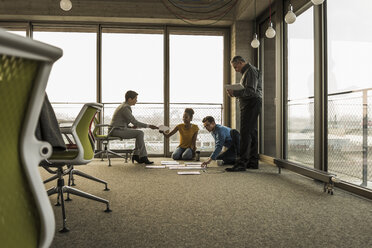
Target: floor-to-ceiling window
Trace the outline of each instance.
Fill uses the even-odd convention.
[[[75,119],[83,104],[87,102],[96,102],[96,67],[97,62],[96,57],[96,34],[95,29],[86,29],[82,30],[77,28],[48,28],[35,26],[33,34],[33,39],[44,42],[62,49],[63,55],[53,66],[48,82],[46,92],[60,122],[71,122]]]
[[[163,50],[164,36],[161,31],[143,33],[136,31],[129,32],[125,30],[105,28],[102,34],[102,101],[104,104],[104,123],[109,124],[116,108],[119,104],[125,101],[125,94],[128,90],[132,90],[138,93],[138,103],[132,107],[133,114],[138,121],[149,124],[158,125],[163,124],[164,120],[164,96],[163,92],[164,78],[164,72],[163,68],[164,54]],[[142,129],[145,133],[145,142],[149,154],[163,154],[164,148],[163,135],[156,130],[146,129]],[[135,140],[131,139],[115,142],[111,142],[111,149],[135,148]]]
[[[170,125],[172,129],[178,124],[182,123],[182,116],[185,108],[193,108],[195,113],[192,122],[199,126],[199,132],[197,140],[197,148],[202,151],[210,151],[214,149],[214,140],[207,130],[203,129],[202,120],[205,116],[213,116],[218,124],[222,124],[223,82],[224,40],[222,35],[201,35],[171,34],[169,38],[170,48],[170,83]],[[172,151],[179,145],[179,135],[177,134],[170,138],[170,150]]]
[[[372,27],[369,16],[372,9],[372,0],[356,0],[352,2],[345,0],[327,0],[327,7],[328,73],[328,171],[334,173],[343,180],[356,184],[372,188],[372,97],[372,81],[370,71],[372,67],[372,35],[370,31]]]
[[[313,168],[314,160],[314,49],[313,14],[313,6],[298,16],[296,22],[287,26],[288,30],[288,59],[288,82],[287,87],[288,91],[287,114],[287,159],[302,163]]]

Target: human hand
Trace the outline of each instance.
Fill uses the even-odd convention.
[[[153,125],[149,125],[149,128],[152,129],[159,129],[157,126]]]
[[[201,165],[201,167],[206,168],[208,167],[206,166],[210,163],[207,161],[203,162]]]

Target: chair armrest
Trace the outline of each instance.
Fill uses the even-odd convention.
[[[70,126],[68,127],[60,127],[60,132],[63,134],[72,134],[72,127]]]

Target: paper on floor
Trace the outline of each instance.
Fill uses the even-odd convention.
[[[198,171],[181,171],[176,173],[179,175],[200,175],[200,172]]]
[[[156,169],[162,169],[167,167],[163,165],[148,165],[144,167],[147,167],[145,168]]]

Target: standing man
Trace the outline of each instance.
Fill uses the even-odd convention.
[[[206,166],[213,160],[223,160],[224,164],[234,164],[239,153],[239,146],[240,138],[239,133],[237,130],[217,124],[212,116],[206,116],[202,121],[204,126],[212,135],[215,140],[215,149],[211,156],[208,159],[208,160],[202,163],[202,166]],[[226,151],[220,154],[223,147],[225,147],[228,149]]]
[[[226,171],[231,172],[244,171],[247,169],[258,169],[259,165],[258,144],[258,140],[257,121],[258,117],[261,112],[262,102],[262,79],[261,74],[257,68],[248,63],[240,56],[235,56],[230,62],[235,71],[241,73],[242,77],[239,83],[245,88],[240,90],[227,90],[228,95],[231,97],[237,97],[240,103],[240,112],[241,122],[240,132],[241,136],[240,149],[240,157],[232,168],[226,168]]]

